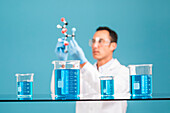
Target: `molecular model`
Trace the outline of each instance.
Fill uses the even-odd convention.
[[[65,46],[64,50],[65,48],[64,52],[67,53],[68,52],[68,48],[67,50],[69,43],[67,40],[68,37],[72,37],[74,39],[75,38],[75,34],[76,28],[72,28],[72,35],[67,34],[67,30],[66,26],[68,25],[68,22],[66,22],[65,18],[61,18],[61,21],[65,24],[62,26],[58,24],[56,27],[60,29],[61,29],[61,33],[65,35],[64,40],[64,46]],[[62,42],[62,39],[60,38],[57,40],[60,42]]]

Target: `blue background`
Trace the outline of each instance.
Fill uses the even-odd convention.
[[[77,41],[84,51],[87,58],[93,64],[95,61],[92,56],[91,48],[88,45],[88,40],[92,38],[97,27],[102,26],[108,26],[113,29],[118,33],[118,47],[113,56],[119,60],[121,64],[127,65],[132,64],[153,64],[153,93],[170,93],[170,78],[169,74],[170,56],[170,13],[170,0],[92,0],[87,0],[83,1],[77,0],[27,0],[0,0],[0,75],[0,94],[16,94],[16,80],[15,73],[34,73],[34,94],[50,94],[50,83],[53,66],[51,62],[56,59],[54,51],[57,39],[63,36],[60,31],[55,25],[62,24],[59,18],[64,17],[69,21],[68,29],[71,34],[71,28],[76,26],[76,39]],[[66,112],[73,113],[75,110],[75,103],[4,103],[0,103],[0,112],[21,112],[25,109],[31,109],[36,112],[45,112],[44,109],[56,112],[61,112],[62,108],[69,108],[63,110]],[[151,102],[147,101],[143,101],[139,102],[128,102],[128,113],[142,112],[151,113],[149,112],[159,113],[168,110],[170,105],[170,102],[166,101],[155,101]],[[30,112],[29,110],[25,112]]]

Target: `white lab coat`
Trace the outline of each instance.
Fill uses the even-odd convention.
[[[119,94],[129,94],[129,72],[127,68],[119,63],[117,59],[113,59],[103,65],[97,70],[96,64],[94,64],[94,66],[88,62],[87,62],[81,70],[80,79],[80,93],[81,99],[100,99],[100,81],[99,77],[102,76],[113,76],[114,78],[114,92],[115,96],[119,96]],[[105,102],[107,101],[77,101],[76,104],[76,113],[126,113],[127,106],[127,102],[125,101],[111,101]],[[54,73],[52,77],[51,86],[52,98],[54,99],[55,96],[54,91]]]
[[[101,97],[100,96],[96,96],[94,97],[91,95],[100,95],[100,83],[99,76],[113,76],[114,78],[114,90],[115,98],[121,98],[122,94],[124,99],[124,93],[128,98],[129,92],[129,72],[128,68],[120,64],[117,59],[113,59],[103,65],[97,70],[96,64],[95,62],[94,66],[89,63],[86,64],[81,70],[81,74],[82,74],[80,79],[81,83],[80,92],[82,98],[90,98],[88,99]],[[103,101],[99,101],[91,102],[93,101],[83,102],[79,102],[79,100],[76,104],[76,113],[126,113],[127,106],[127,102],[125,101],[107,101],[109,102]]]

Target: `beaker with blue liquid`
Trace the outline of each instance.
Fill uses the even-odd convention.
[[[54,82],[55,84],[55,98],[59,100],[74,99],[76,100],[80,98],[79,95],[80,97],[80,61],[78,60],[69,60],[67,61],[55,61],[51,62],[54,64],[54,71],[53,69],[55,76],[55,80],[54,78],[55,82]]]
[[[30,73],[26,74],[16,74],[17,80],[17,96],[19,100],[32,100],[33,90],[33,78],[34,74],[33,73]]]
[[[142,64],[140,65],[130,65],[128,66],[129,70],[130,77],[130,81],[131,97],[134,98],[151,98],[152,94],[152,64]]]
[[[100,80],[101,94],[101,99],[114,99],[114,81],[113,76],[100,76]]]

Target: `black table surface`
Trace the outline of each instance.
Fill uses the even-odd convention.
[[[52,99],[50,94],[34,94],[31,99],[19,99],[18,100],[17,95],[11,94],[0,94],[0,102],[20,102],[24,101],[35,102],[47,102],[64,101],[128,101],[145,100],[170,100],[170,94],[168,93],[164,94],[160,93],[154,93],[156,94],[152,94],[152,96],[148,97],[147,96],[137,97],[133,97],[129,95],[125,95],[117,96],[113,97],[113,99],[101,99],[101,97],[99,96],[86,96],[82,97],[79,99]]]

